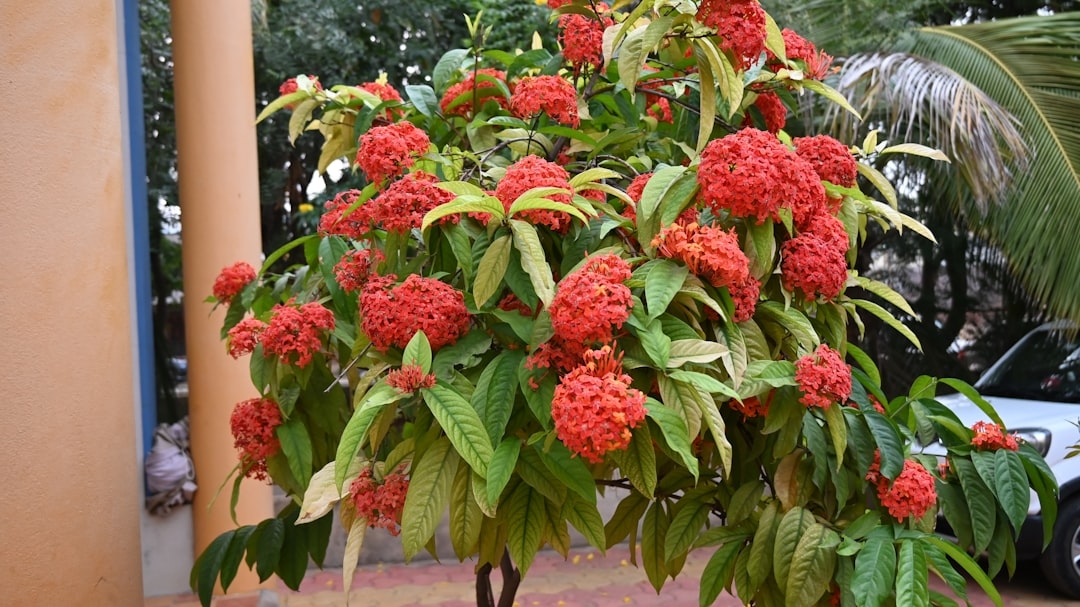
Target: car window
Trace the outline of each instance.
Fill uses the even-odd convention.
[[[983,395],[1074,403],[1080,403],[1080,342],[1075,334],[1044,330],[1033,332],[1027,336],[998,363],[991,368],[975,385]]]

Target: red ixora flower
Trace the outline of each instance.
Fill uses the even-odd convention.
[[[223,268],[213,284],[212,293],[217,300],[227,304],[235,297],[250,283],[255,280],[257,272],[249,263],[240,261]]]
[[[730,407],[735,411],[741,413],[744,421],[754,418],[764,418],[768,413],[772,394],[771,392],[763,403],[758,397],[750,397],[743,399],[741,403],[737,400],[733,399],[729,402]]]
[[[808,407],[813,406],[826,408],[833,403],[845,402],[851,394],[852,380],[850,367],[844,362],[839,352],[822,343],[813,353],[802,357],[796,361],[795,379],[803,395],[799,401]]]
[[[334,274],[339,286],[346,292],[358,291],[362,289],[367,280],[374,272],[375,267],[386,258],[379,249],[355,249],[346,252],[334,268]]]
[[[825,191],[812,166],[802,159],[770,133],[756,129],[748,128],[710,142],[703,150],[697,176],[701,189],[701,198],[717,215],[728,214],[737,218],[752,218],[759,224],[768,219],[780,221],[779,212],[782,207],[790,207],[795,218],[810,212],[825,204]]]
[[[876,485],[878,498],[882,506],[886,508],[890,515],[901,522],[910,516],[920,520],[935,506],[937,497],[933,475],[920,464],[912,460],[905,460],[901,473],[892,481],[880,473],[880,453],[875,451],[875,459],[868,472],[866,479]]]
[[[789,60],[802,61],[806,76],[816,80],[822,80],[833,70],[831,66],[834,57],[817,50],[815,46],[793,30],[785,28],[781,33],[785,44],[785,52]]]
[[[313,355],[321,349],[324,334],[332,331],[335,325],[334,313],[317,302],[310,302],[296,307],[291,301],[287,304],[278,304],[274,306],[269,324],[262,332],[261,339],[265,353],[277,355],[282,361],[303,368],[312,361]]]
[[[592,6],[593,14],[588,16],[574,13],[568,13],[560,16],[558,24],[560,28],[559,41],[563,51],[563,57],[573,65],[576,74],[587,66],[598,68],[603,62],[603,54],[602,50],[604,30],[614,24],[614,20],[605,14],[611,9],[606,3],[600,2]]]
[[[246,476],[259,480],[268,480],[266,460],[280,451],[280,443],[274,431],[282,422],[282,416],[278,405],[274,400],[266,398],[256,398],[236,403],[230,418],[230,426],[235,448],[239,450],[241,463]]]
[[[371,468],[365,468],[351,484],[349,490],[349,496],[353,503],[358,517],[365,519],[370,528],[380,527],[388,530],[394,537],[400,533],[401,516],[410,481],[400,469],[385,475],[381,483],[373,478]]]
[[[622,370],[620,354],[617,358],[608,345],[598,350],[587,351],[584,356],[585,362],[562,377],[556,387],[552,401],[552,417],[558,438],[574,453],[593,463],[600,463],[607,452],[626,449],[632,437],[631,430],[639,425],[646,417],[645,396],[641,391],[630,387],[632,379]]]
[[[360,190],[347,190],[336,195],[334,199],[327,201],[324,206],[324,212],[320,219],[319,228],[320,235],[338,235],[358,240],[367,236],[372,227],[372,221],[366,201],[350,211],[350,207],[354,204],[361,194]]]
[[[623,283],[632,276],[629,264],[615,255],[599,255],[591,258],[578,270],[569,274],[559,282],[557,291],[549,309],[555,336],[566,342],[586,345],[610,343],[614,338],[614,330],[621,327],[628,318],[633,304],[630,289]]]
[[[249,317],[242,320],[228,331],[227,342],[227,350],[229,355],[235,359],[247,354],[251,354],[259,343],[260,337],[267,325],[258,319]]]
[[[437,177],[423,171],[415,171],[392,183],[381,193],[367,205],[367,213],[373,222],[390,232],[406,235],[411,229],[421,227],[425,215],[437,206],[452,201],[456,195],[435,185],[439,182]],[[456,214],[443,217],[439,223],[457,223],[460,217]]]
[[[984,451],[992,451],[1003,449],[1014,451],[1018,451],[1018,444],[1016,438],[1012,435],[1006,434],[1003,427],[993,423],[979,421],[974,424],[972,428],[974,435],[971,441],[971,445],[977,450]]]
[[[283,96],[294,93],[301,89],[300,77],[294,77],[286,80],[279,87],[279,94]],[[323,87],[315,75],[306,75],[303,89],[310,93],[317,91],[322,91]],[[296,107],[297,103],[292,103],[285,106],[286,108],[291,110]]]
[[[745,69],[754,63],[765,49],[766,33],[766,15],[757,0],[701,0],[696,15],[697,20],[709,27],[715,28],[720,39],[720,48],[731,51],[739,62],[735,67]]]
[[[776,93],[772,92],[762,92],[757,95],[753,105],[761,113],[765,128],[769,132],[775,134],[785,127],[786,121],[787,107]],[[742,126],[753,126],[753,118],[748,110],[742,122]]]
[[[387,375],[386,380],[386,384],[394,388],[400,392],[408,394],[413,393],[422,388],[429,388],[435,385],[436,381],[436,377],[432,374],[425,374],[420,366],[415,364],[406,364],[399,369],[391,370]]]
[[[541,187],[552,187],[565,189],[567,193],[551,194],[545,198],[569,205],[572,201],[571,194],[572,188],[569,182],[569,174],[563,167],[534,155],[527,155],[506,169],[505,174],[496,187],[495,195],[502,203],[507,212],[515,200],[530,189]],[[570,228],[571,216],[566,212],[541,209],[532,209],[515,214],[515,217],[524,219],[536,225],[545,225],[559,233],[564,233]]]
[[[694,222],[685,226],[674,224],[663,228],[653,241],[653,246],[657,247],[661,256],[682,261],[692,272],[716,287],[730,287],[744,282],[749,274],[749,259],[742,250],[734,229],[729,231],[713,226],[700,226]]]
[[[473,116],[474,103],[477,107],[489,100],[493,100],[504,109],[509,109],[509,101],[504,95],[502,89],[496,81],[506,84],[506,72],[491,68],[482,68],[474,72],[470,72],[464,80],[449,87],[440,102],[440,108],[445,115]]]
[[[809,162],[822,180],[845,187],[852,187],[856,185],[857,169],[857,163],[846,145],[839,141],[827,135],[818,135],[811,137],[798,137],[793,139],[796,154]]]
[[[433,351],[453,343],[469,330],[471,319],[462,294],[451,286],[437,279],[410,274],[402,284],[394,286],[397,276],[371,276],[360,294],[360,308],[362,315],[362,328],[376,349],[385,352],[391,347],[404,348],[418,331],[423,330]]]
[[[418,157],[427,152],[430,146],[430,140],[426,132],[407,121],[383,126],[373,127],[359,138],[356,162],[365,173],[370,182],[379,182],[401,175],[403,171],[412,166]]]
[[[581,124],[577,109],[576,91],[570,82],[557,75],[523,77],[515,88],[511,96],[510,107],[513,115],[526,120],[534,118],[542,112],[547,114],[554,121],[576,128]]]
[[[817,235],[810,233],[804,233],[785,242],[781,248],[781,279],[785,289],[793,292],[800,291],[807,300],[832,301],[843,292],[847,277],[847,265],[844,253],[838,249],[835,242],[828,242]]]
[[[836,217],[830,214],[823,209],[808,218],[804,223],[796,226],[802,233],[816,236],[829,245],[845,255],[850,246],[849,236],[843,223]]]

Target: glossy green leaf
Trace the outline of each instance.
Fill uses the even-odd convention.
[[[761,514],[748,556],[747,571],[749,583],[746,589],[748,595],[753,595],[757,590],[773,573],[773,548],[777,527],[780,521],[776,501],[770,501]]]
[[[537,295],[543,303],[545,307],[549,307],[554,296],[555,286],[545,253],[534,226],[523,221],[511,219],[509,223],[514,236],[513,243],[521,255],[521,265],[530,278],[531,283]]]
[[[715,497],[715,488],[708,486],[704,486],[697,489],[689,491],[679,500],[678,506],[669,526],[665,539],[664,550],[664,560],[670,562],[681,555],[685,555],[701,532],[711,513],[712,502]]]
[[[512,476],[521,448],[521,439],[514,437],[508,437],[501,442],[495,450],[488,468],[486,492],[489,504],[498,504],[500,495]]]
[[[780,588],[786,588],[790,571],[791,563],[798,545],[803,536],[811,526],[815,524],[813,514],[803,508],[797,506],[790,509],[781,517],[776,529],[772,551],[774,579]]]
[[[235,578],[244,555],[249,538],[256,529],[256,525],[245,525],[235,530],[232,538],[221,562],[220,576],[220,580],[223,591],[227,591],[232,582]]]
[[[652,269],[646,277],[645,288],[645,297],[649,319],[657,318],[666,311],[672,300],[681,288],[689,273],[689,268],[667,259],[661,259]]]
[[[386,405],[398,401],[402,396],[397,390],[380,381],[364,395],[346,426],[341,436],[336,454],[335,480],[337,488],[341,492],[348,471],[360,448],[365,441],[372,424]]]
[[[258,544],[253,548],[256,555],[256,572],[260,581],[265,581],[272,575],[277,567],[280,557],[285,535],[285,524],[280,518],[266,519],[258,525],[257,532]],[[253,547],[249,545],[248,550],[250,555]],[[252,542],[257,537],[253,533]]]
[[[580,457],[575,456],[559,441],[555,441],[545,450],[539,451],[540,458],[546,468],[568,488],[590,503],[595,505],[597,497],[595,481],[591,473]]]
[[[483,514],[479,505],[473,496],[472,481],[474,474],[468,467],[459,466],[451,488],[450,508],[448,529],[453,550],[458,559],[462,561],[477,550]]]
[[[438,98],[432,88],[426,85],[406,85],[405,88],[406,95],[417,111],[429,118],[434,117],[439,111],[439,107]]]
[[[430,388],[425,388],[421,390],[425,402],[452,443],[455,450],[468,464],[473,470],[486,478],[488,462],[492,459],[494,450],[489,437],[480,418],[470,404],[452,388],[441,382]]]
[[[679,381],[692,384],[698,388],[706,391],[710,393],[718,393],[733,399],[739,399],[739,393],[733,388],[721,381],[709,375],[699,372],[693,371],[678,370],[668,373],[668,376]]]
[[[969,460],[958,457],[951,460],[952,467],[956,472],[960,480],[964,495],[970,512],[974,543],[973,547],[976,553],[981,553],[990,543],[996,522],[996,501],[992,492],[979,475],[974,465]]]
[[[596,505],[585,500],[575,494],[569,493],[563,505],[562,513],[573,527],[579,531],[588,543],[602,552],[606,552],[607,544],[604,523],[600,513]]]
[[[510,261],[510,248],[512,244],[509,234],[498,238],[489,245],[477,267],[477,273],[473,285],[473,294],[477,307],[483,307],[493,295],[497,293]]]
[[[509,532],[507,546],[513,560],[523,576],[526,574],[540,546],[546,515],[544,497],[524,483],[518,485],[507,502],[507,524]]]
[[[492,215],[494,220],[501,221],[505,218],[505,209],[496,197],[484,194],[478,195],[465,194],[460,196],[451,202],[439,205],[426,213],[421,224],[422,231],[426,231],[429,226],[440,219],[451,215],[469,213],[488,213]],[[448,189],[446,183],[439,184],[442,189]]]
[[[1009,520],[1016,536],[1018,537],[1021,527],[1027,516],[1028,508],[1030,504],[1030,491],[1026,481],[1027,477],[1022,461],[1017,453],[1006,449],[999,449],[994,456],[995,480],[990,486],[997,497]]]
[[[680,367],[688,363],[707,363],[712,362],[730,353],[726,345],[717,342],[697,339],[698,340],[675,340],[671,342],[670,356],[666,366],[673,369]]]
[[[282,452],[287,459],[290,470],[301,486],[306,488],[312,476],[313,457],[311,441],[307,429],[302,421],[297,418],[293,418],[280,425],[274,431],[280,442]]]
[[[664,556],[664,548],[670,520],[663,501],[656,501],[649,507],[642,522],[641,531],[641,556],[646,575],[653,588],[659,593],[668,574],[667,562]]]
[[[611,517],[604,526],[605,544],[609,548],[625,540],[632,532],[636,532],[638,525],[650,504],[649,499],[636,492],[632,492],[620,501]]]
[[[836,457],[836,471],[839,472],[842,467],[844,455],[848,444],[847,426],[842,407],[834,403],[824,409],[824,417],[829,430],[829,434],[832,440],[834,450]]]
[[[812,607],[824,595],[832,581],[836,555],[833,546],[828,545],[829,531],[819,523],[815,523],[808,527],[800,539],[791,558],[785,591],[785,607]]]
[[[228,548],[236,533],[234,529],[217,536],[199,556],[193,567],[193,573],[196,582],[193,587],[203,605],[209,605]]]
[[[895,587],[896,605],[925,606],[929,605],[929,591],[927,583],[927,561],[921,545],[909,539],[901,540],[897,566]]]
[[[702,572],[699,590],[699,607],[707,607],[714,604],[721,592],[730,587],[736,570],[736,560],[743,547],[742,542],[730,542],[724,544],[713,553]]]
[[[411,364],[420,366],[424,374],[430,373],[432,361],[432,353],[429,341],[423,331],[421,330],[416,332],[407,344],[403,352],[402,359],[402,364],[405,365]]]
[[[632,438],[626,450],[611,451],[611,455],[617,464],[621,473],[626,476],[637,490],[648,497],[652,497],[655,491],[657,479],[656,460],[651,433],[647,424],[642,424],[633,430]]]
[[[449,503],[452,487],[460,460],[449,441],[444,437],[438,439],[424,454],[419,462],[414,463],[407,494],[401,517],[401,539],[406,561],[410,561],[428,543]]]
[[[810,322],[803,313],[794,308],[785,308],[781,302],[769,300],[758,303],[755,315],[760,315],[762,319],[777,323],[789,332],[799,345],[807,351],[813,351],[820,343],[820,338]]]
[[[481,419],[493,444],[499,441],[503,435],[508,421],[512,413],[518,388],[518,373],[524,362],[525,354],[519,350],[507,350],[502,352],[487,364],[481,374],[471,398],[471,404]]]
[[[881,473],[888,478],[892,479],[899,475],[904,465],[904,459],[903,442],[898,430],[892,421],[884,416],[874,411],[864,411],[863,416],[870,430],[881,456]]]
[[[685,420],[679,413],[655,400],[646,400],[647,416],[654,420],[660,428],[669,447],[677,454],[684,465],[691,472],[696,482],[698,475],[698,461],[693,451]]]
[[[926,535],[921,537],[922,541],[930,544],[939,549],[955,562],[961,566],[968,575],[977,583],[987,596],[998,607],[1003,607],[1002,599],[992,581],[973,559],[966,553],[953,544],[939,537],[932,535]]]
[[[855,568],[851,590],[859,607],[879,607],[893,593],[897,560],[896,550],[890,538],[879,536],[871,536],[855,559]]]

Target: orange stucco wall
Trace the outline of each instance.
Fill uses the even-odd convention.
[[[137,458],[133,372],[133,324],[129,290],[117,10],[114,0],[0,2],[0,251],[0,512],[0,602],[6,606],[73,605],[140,605],[142,600],[139,518],[141,503]]]

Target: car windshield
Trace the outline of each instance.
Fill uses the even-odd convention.
[[[992,367],[975,385],[983,396],[992,396],[1072,403],[1080,403],[1080,341],[1074,333],[1043,330],[1028,335],[997,364]]]

